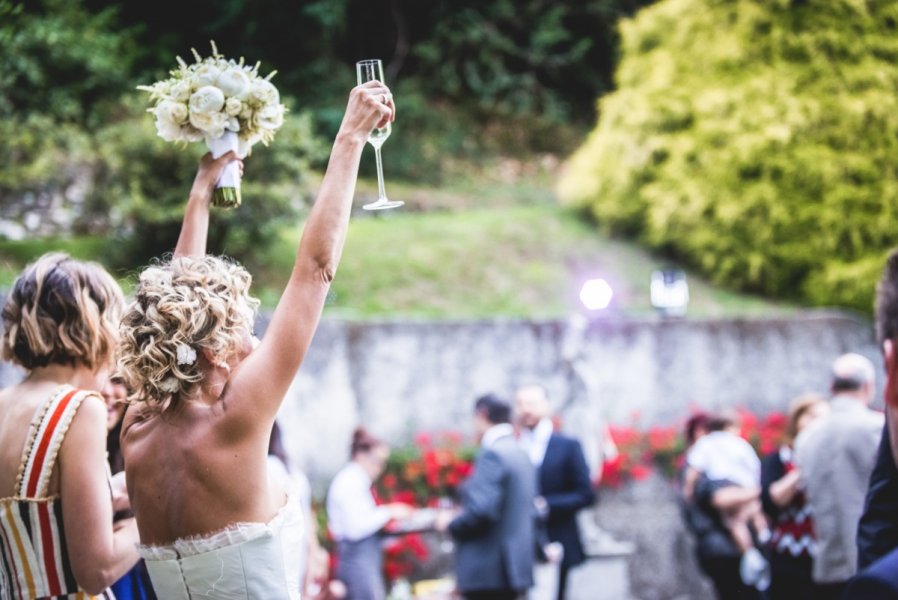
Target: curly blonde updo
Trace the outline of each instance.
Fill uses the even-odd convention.
[[[120,344],[118,354],[118,371],[131,393],[130,400],[138,400],[163,410],[181,399],[194,396],[205,375],[203,350],[215,361],[225,361],[236,355],[245,339],[252,331],[255,310],[260,302],[249,295],[251,276],[241,265],[224,258],[205,256],[201,257],[177,257],[167,262],[149,267],[141,273],[134,300],[128,307],[122,320]]]
[[[118,339],[118,326],[124,303],[122,292],[115,280],[97,263],[76,260],[63,253],[47,253],[26,267],[16,280],[2,310],[3,333],[2,342],[2,357],[28,370],[53,364],[84,366],[95,371],[110,366]]]

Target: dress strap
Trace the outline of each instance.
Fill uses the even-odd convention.
[[[16,482],[16,494],[22,498],[40,499],[47,496],[50,479],[59,449],[72,420],[85,397],[96,393],[77,389],[69,385],[64,385],[57,389],[49,399],[37,410],[30,426]]]

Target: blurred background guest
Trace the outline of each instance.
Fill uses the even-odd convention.
[[[577,513],[592,504],[595,499],[584,454],[579,442],[572,438],[555,432],[551,416],[552,411],[546,388],[534,384],[521,387],[516,394],[517,419],[521,427],[520,442],[537,471],[537,506],[544,506],[547,512],[545,528],[549,541],[560,543],[563,549],[558,578],[556,598],[560,600],[564,598],[570,569],[582,563],[585,557],[577,521]]]
[[[837,358],[832,364],[830,414],[818,420],[799,434],[795,442],[795,459],[802,472],[808,502],[813,510],[818,549],[813,558],[812,577],[819,587],[816,597],[822,600],[841,597],[847,582],[857,571],[857,552],[856,541],[858,524],[863,511],[865,495],[875,463],[884,424],[884,415],[869,408],[875,389],[875,371],[871,361],[860,354],[846,354]]]
[[[285,490],[296,495],[306,517],[305,525],[303,529],[303,547],[297,551],[298,560],[296,566],[299,572],[302,585],[303,597],[315,599],[323,596],[328,582],[329,568],[329,557],[327,551],[320,545],[318,537],[318,523],[311,504],[311,484],[303,471],[293,467],[284,448],[282,430],[276,421],[270,436],[268,456],[268,464],[269,474],[280,479]]]
[[[120,442],[121,428],[127,404],[127,390],[121,378],[114,375],[108,379],[101,392],[107,406],[107,458],[113,479],[113,485],[119,488],[119,496],[125,497],[127,493],[124,477],[124,458],[121,451]],[[139,560],[135,566],[110,587],[117,600],[155,600],[156,596],[143,560]],[[134,517],[129,507],[125,507],[121,510],[115,505],[114,521]]]
[[[781,447],[763,458],[761,470],[762,503],[772,525],[769,545],[772,583],[768,593],[768,600],[788,600],[798,598],[814,598],[817,590],[812,578],[812,557],[816,549],[816,544],[811,507],[806,501],[800,470],[795,464],[792,445],[797,435],[810,424],[828,413],[829,406],[821,395],[807,394],[794,399],[789,410],[785,443]]]
[[[405,519],[412,515],[412,509],[407,505],[398,503],[378,505],[372,488],[373,484],[383,472],[390,454],[388,445],[370,434],[363,428],[357,428],[353,434],[350,451],[350,461],[336,475],[329,488],[326,501],[329,529],[337,545],[337,578],[346,586],[346,597],[350,600],[382,600],[386,594],[383,570],[382,530],[391,519]]]
[[[450,532],[456,542],[455,564],[457,587],[466,600],[516,600],[533,585],[534,549],[534,500],[536,496],[536,475],[528,456],[518,445],[511,422],[511,406],[505,401],[492,393],[476,399],[474,415],[475,433],[481,446],[475,462],[473,473],[463,487],[461,512],[456,517],[444,511],[437,519],[436,530]]]

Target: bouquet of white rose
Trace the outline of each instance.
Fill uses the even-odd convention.
[[[171,77],[148,86],[137,86],[141,90],[149,92],[153,106],[147,111],[154,114],[158,135],[167,141],[183,143],[205,141],[215,159],[233,149],[241,159],[246,156],[257,141],[267,145],[283,123],[286,108],[280,101],[279,91],[270,82],[275,72],[263,78],[258,73],[259,63],[251,67],[244,64],[243,58],[237,61],[226,59],[218,53],[216,45],[212,42],[212,56],[204,59],[192,48],[195,63],[188,65],[181,57],[177,57],[178,68],[170,72]],[[225,169],[215,191],[213,203],[217,206],[235,207],[241,204],[239,168],[232,162]]]

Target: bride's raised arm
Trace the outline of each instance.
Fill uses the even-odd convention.
[[[202,256],[206,254],[209,220],[209,209],[215,186],[225,166],[230,162],[237,159],[237,155],[233,152],[228,152],[217,159],[213,159],[211,153],[207,153],[201,158],[197,172],[189,194],[181,229],[173,256]]]
[[[237,368],[231,377],[224,398],[228,410],[243,414],[251,421],[262,424],[263,416],[274,417],[308,349],[319,321],[329,287],[335,275],[345,241],[361,153],[372,129],[394,119],[395,113],[389,89],[379,82],[373,81],[352,89],[341,126],[335,140],[325,176],[317,198],[306,222],[290,278],[260,344]]]

